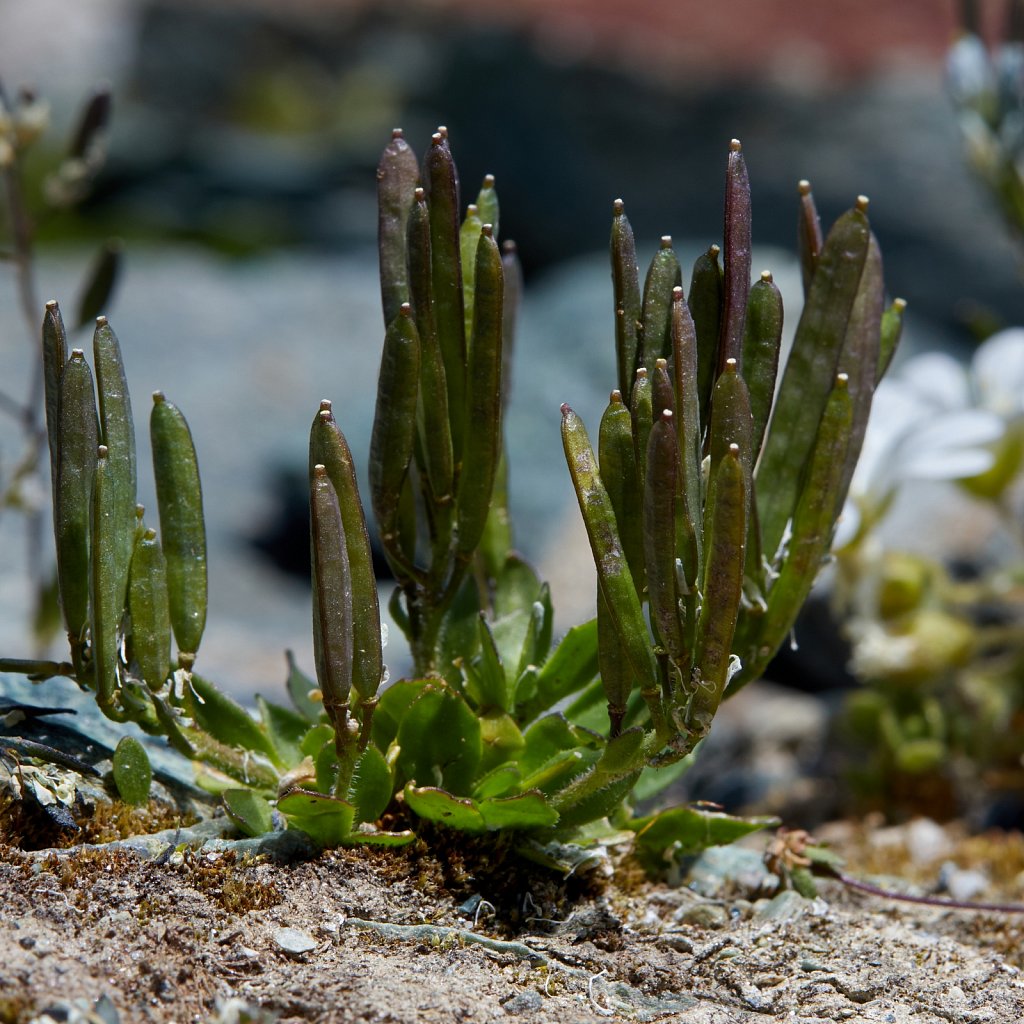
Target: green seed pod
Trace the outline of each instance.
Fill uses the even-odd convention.
[[[875,380],[876,387],[890,365],[902,335],[904,316],[907,304],[903,298],[895,298],[888,309],[884,312],[881,323],[879,360]]]
[[[370,446],[369,477],[372,504],[383,546],[393,557],[400,554],[397,535],[400,497],[413,455],[416,424],[416,412],[420,373],[420,350],[419,339],[409,305],[403,304],[398,315],[388,329],[385,339],[378,382],[377,402]]]
[[[378,216],[378,241],[383,312],[386,328],[394,321],[402,304],[410,301],[406,252],[408,218],[413,202],[413,193],[419,181],[419,167],[415,154],[403,137],[401,129],[394,129],[391,140],[382,153],[377,172]]]
[[[97,460],[94,477],[90,519],[90,617],[92,661],[97,704],[104,710],[112,707],[119,677],[119,632],[125,608],[125,593],[121,587],[120,549],[122,524],[118,513],[121,494],[114,481],[112,464],[106,446],[100,445],[97,450]]]
[[[765,271],[751,289],[749,294],[743,344],[742,373],[748,388],[754,427],[752,457],[755,462],[760,451],[768,421],[774,396],[783,326],[783,300],[770,272]]]
[[[464,329],[467,342],[471,341],[473,321],[473,305],[475,289],[475,275],[476,253],[484,221],[480,218],[477,206],[470,203],[460,229],[460,249],[463,284],[464,319]]]
[[[657,358],[666,357],[671,353],[670,326],[673,288],[681,285],[681,267],[672,247],[671,235],[661,237],[660,247],[652,259],[644,284],[642,313],[643,335],[643,350],[639,357],[640,365],[651,366]]]
[[[431,248],[429,213],[422,189],[417,189],[415,202],[409,220],[409,267],[413,314],[420,341],[421,367],[420,400],[417,413],[418,428],[423,469],[435,502],[438,506],[447,506],[451,501],[454,474],[453,449],[447,384],[443,358],[438,343],[433,310],[431,274]]]
[[[317,476],[315,466],[324,465],[339,507],[347,552],[347,574],[350,578],[350,601],[353,619],[351,628],[353,665],[350,671],[351,682],[362,701],[367,702],[375,697],[383,676],[383,658],[378,593],[372,565],[372,556],[351,451],[332,414],[329,402],[323,402],[311,430],[309,457],[311,480]]]
[[[137,473],[134,423],[119,341],[103,316],[97,318],[93,341],[97,391],[99,404],[100,440],[108,449],[107,471],[110,489],[110,513],[113,517],[111,561],[109,569],[116,584],[120,604],[123,609],[127,591],[128,572],[135,540]]]
[[[68,357],[66,333],[58,303],[52,300],[47,302],[42,327],[42,353],[45,414],[51,470],[51,482],[54,502],[56,497],[59,451],[58,426],[61,376]]]
[[[680,458],[682,478],[681,485],[683,499],[681,512],[687,520],[697,556],[697,563],[686,568],[688,580],[694,581],[700,578],[703,561],[702,546],[702,442],[700,416],[700,397],[698,385],[697,342],[694,324],[689,308],[684,300],[682,287],[673,289],[672,320],[671,324],[673,357],[672,363],[675,398],[677,441]]]
[[[458,552],[465,557],[471,555],[480,542],[489,510],[495,474],[501,451],[501,400],[503,272],[500,253],[489,227],[485,224],[477,251],[476,274],[476,295],[472,344],[470,348],[469,385],[463,432],[465,440],[457,494]]]
[[[616,526],[614,508],[597,470],[596,461],[583,423],[568,405],[562,405],[562,439],[569,470],[592,548],[600,586],[612,621],[626,656],[643,693],[648,696],[658,691],[657,673],[639,597],[626,561]]]
[[[724,297],[718,359],[718,372],[722,373],[727,359],[735,359],[741,364],[744,327],[751,272],[751,201],[749,180],[740,142],[734,138],[730,144],[726,176],[724,227]]]
[[[642,309],[635,242],[633,232],[625,213],[623,200],[617,198],[613,205],[613,219],[610,246],[614,299],[618,387],[623,396],[630,396],[638,361],[640,348],[639,331]]]
[[[801,180],[798,184],[799,198],[798,230],[798,249],[802,273],[803,291],[806,298],[810,290],[811,283],[818,263],[823,244],[821,225],[809,181]]]
[[[338,737],[348,736],[348,700],[353,681],[354,655],[354,612],[348,548],[338,498],[325,465],[312,466],[310,492],[313,631],[317,681],[323,695],[323,705]]]
[[[747,531],[746,510],[748,502],[744,471],[738,446],[732,445],[718,466],[712,481],[709,498],[710,512],[706,534],[707,560],[701,607],[697,628],[694,673],[690,688],[686,720],[698,735],[705,735],[721,700],[729,676],[733,641],[742,592],[745,535]]]
[[[870,227],[860,205],[841,216],[831,230],[823,246],[779,389],[758,467],[758,507],[764,552],[774,559],[794,507],[803,471],[814,445],[823,410],[834,381],[840,353],[856,299],[870,243]]]
[[[98,423],[92,374],[81,349],[74,349],[64,368],[61,380],[57,436],[59,453],[55,508],[55,534],[59,593],[66,627],[74,656],[80,651],[89,620],[89,519],[98,444]]]
[[[205,626],[208,598],[206,540],[201,486],[194,443],[187,423],[179,409],[165,399],[164,394],[158,391],[153,394],[150,430],[161,537],[167,566],[167,583],[171,624],[178,649],[179,663],[189,669],[195,658]]]
[[[641,367],[636,370],[630,405],[633,422],[633,435],[638,474],[638,483],[642,494],[646,477],[647,443],[653,423],[653,391],[652,382],[646,368]]]
[[[774,652],[790,631],[828,553],[836,522],[836,509],[839,504],[845,465],[853,427],[853,404],[845,374],[839,374],[836,379],[825,409],[814,449],[792,522],[792,535],[785,558],[768,595],[768,607],[760,629],[760,644]]]
[[[652,407],[655,420],[665,409],[675,412],[675,399],[673,383],[668,370],[668,363],[666,359],[660,357],[656,362],[651,378],[652,384]]]
[[[463,300],[459,229],[459,184],[455,164],[449,147],[446,130],[442,128],[432,136],[432,144],[424,158],[423,179],[428,203],[430,230],[431,274],[435,327],[444,367],[449,409],[452,420],[452,442],[456,465],[461,458],[463,438],[460,433],[463,423],[460,417],[465,401],[467,369],[467,349]]]
[[[884,285],[881,252],[873,233],[869,233],[868,251],[838,362],[838,371],[846,374],[849,380],[848,388],[853,409],[853,420],[846,463],[844,468],[837,505],[834,510],[836,517],[840,514],[864,439],[873,396],[880,357],[881,325],[884,309]]]
[[[718,349],[721,330],[724,295],[723,272],[718,260],[720,252],[718,245],[712,245],[694,264],[689,291],[688,306],[693,322],[697,347],[698,391],[700,398],[699,423],[707,424],[712,391],[718,372]]]
[[[652,622],[672,664],[678,668],[689,662],[685,653],[676,582],[676,524],[679,483],[679,456],[673,416],[670,409],[665,409],[652,427],[648,444],[647,475],[644,489],[643,524],[644,549],[647,589]]]
[[[478,210],[481,222],[492,226],[493,235],[496,240],[499,236],[499,226],[500,210],[497,193],[495,187],[495,177],[491,174],[485,174],[483,181],[475,203]]]
[[[605,599],[599,585],[597,597],[598,666],[602,685],[608,705],[610,739],[620,734],[633,684],[634,674],[619,637]]]
[[[629,569],[639,593],[644,590],[644,548],[642,514],[644,493],[639,481],[635,447],[633,437],[633,420],[619,393],[616,389],[611,395],[600,424],[598,454],[601,479],[606,489],[614,511],[619,535]]]
[[[171,633],[166,561],[154,530],[146,529],[136,543],[129,574],[128,608],[131,619],[131,639],[132,653],[143,679],[151,691],[160,691],[170,672],[170,655]]]

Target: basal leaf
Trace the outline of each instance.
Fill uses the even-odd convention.
[[[279,768],[283,763],[279,754],[267,733],[261,726],[242,706],[202,677],[193,674],[190,681],[193,694],[190,710],[198,726],[222,743],[243,749],[264,754]]]
[[[479,811],[488,829],[492,830],[505,829],[528,829],[553,827],[558,821],[558,814],[541,793],[529,792],[512,797],[484,799],[479,802]]]
[[[360,822],[374,822],[381,816],[390,802],[393,792],[393,784],[391,771],[383,755],[374,745],[369,744],[357,761],[349,793],[350,800],[356,807],[355,821]]]
[[[412,811],[420,817],[462,831],[476,833],[485,831],[487,826],[476,802],[467,798],[459,798],[444,790],[434,787],[416,787],[409,783],[404,792],[406,802]]]
[[[438,784],[455,793],[464,793],[470,790],[481,760],[481,727],[478,719],[464,699],[454,691],[438,683],[430,683],[424,687],[417,699],[410,705],[401,721],[397,736],[400,752],[397,764],[399,780],[413,780],[421,784]]]
[[[257,836],[273,831],[272,809],[268,801],[250,789],[227,789],[221,795],[224,806],[228,816],[238,829],[248,836]]]

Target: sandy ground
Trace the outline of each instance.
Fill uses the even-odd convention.
[[[675,1020],[696,1024],[773,1021],[921,1024],[940,1022],[1009,1024],[1024,1018],[1020,916],[917,907],[854,893],[830,881],[816,901],[787,892],[771,900],[739,885],[711,900],[689,890],[648,883],[626,860],[610,878],[557,876],[461,843],[432,855],[424,844],[402,851],[341,850],[287,863],[236,859],[235,853],[177,853],[154,861],[111,850],[59,855],[0,849],[0,1021],[103,1020],[171,1022],[256,1021],[493,1022],[515,1017],[538,1024],[578,1024],[602,1020]],[[99,1018],[75,1017],[70,1007],[92,1008],[99,999]],[[847,831],[847,845],[869,868],[872,854],[858,853]]]

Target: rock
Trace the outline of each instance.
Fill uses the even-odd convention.
[[[942,827],[929,818],[917,818],[905,827],[905,842],[909,857],[916,864],[927,864],[948,856],[953,847],[953,843]]]
[[[532,990],[528,990],[515,995],[503,1002],[502,1006],[508,1015],[522,1015],[535,1012],[543,1006],[543,999],[539,992]]]
[[[961,901],[969,901],[975,899],[989,887],[991,881],[984,872],[976,869],[962,869],[950,861],[942,865],[940,873],[940,883],[954,900]]]
[[[757,908],[753,916],[755,920],[769,921],[780,923],[798,920],[810,907],[812,903],[795,891],[786,889],[782,891],[772,899]]]
[[[698,902],[682,908],[674,915],[673,920],[679,924],[687,924],[705,928],[722,928],[729,922],[729,914],[723,906],[714,903]]]
[[[273,940],[280,949],[292,956],[301,956],[314,950],[317,944],[313,936],[303,930],[287,927],[275,929],[272,935]]]

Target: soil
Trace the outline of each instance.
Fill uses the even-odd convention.
[[[1024,1019],[1020,915],[916,906],[854,892],[834,881],[823,882],[817,899],[771,894],[734,881],[709,899],[687,888],[652,883],[624,856],[567,879],[486,844],[441,836],[402,850],[341,849],[282,862],[233,852],[192,852],[167,844],[162,856],[147,860],[122,848],[91,847],[29,853],[0,847],[0,1021],[309,1022],[489,1022],[519,1018],[532,1024],[573,1024],[606,1020],[676,1020],[693,1024],[776,1021],[923,1024],[931,1022],[1014,1022]],[[910,833],[869,824],[830,829],[853,874],[900,873],[903,885],[935,878],[940,860],[981,873],[990,886],[979,898],[1012,899],[1020,891],[1024,849],[1020,836],[971,838],[930,825],[931,851],[913,853]]]

